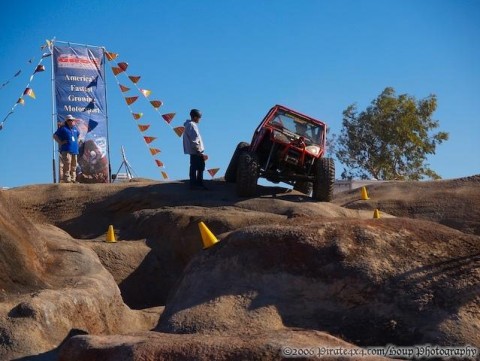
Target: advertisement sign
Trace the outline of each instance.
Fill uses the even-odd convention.
[[[109,183],[108,136],[106,105],[105,62],[103,48],[75,46],[53,46],[53,53],[55,98],[56,105],[57,125],[62,126],[67,115],[71,115],[76,119],[75,124],[80,132],[78,162],[76,180],[82,183]]]

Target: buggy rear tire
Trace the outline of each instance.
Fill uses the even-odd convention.
[[[315,178],[313,184],[313,189],[312,198],[317,201],[328,202],[332,200],[333,196],[333,191],[335,179],[335,167],[334,162],[332,158],[320,158],[315,161],[314,167],[314,172]]]
[[[259,176],[259,164],[258,157],[255,153],[247,151],[240,154],[238,161],[237,175],[236,180],[236,191],[238,196],[243,197],[248,197],[256,195],[257,187],[257,183]]]
[[[235,183],[237,178],[237,171],[240,154],[248,150],[249,144],[250,143],[244,142],[240,142],[237,146],[233,154],[224,176],[225,181],[231,183]]]

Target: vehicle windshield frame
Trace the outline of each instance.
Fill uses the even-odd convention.
[[[266,124],[267,125],[276,129],[282,132],[292,133],[302,137],[314,144],[321,146],[324,138],[325,126],[317,123],[311,120],[282,110],[279,110],[273,114]]]

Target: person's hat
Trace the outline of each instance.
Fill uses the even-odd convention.
[[[65,121],[70,120],[76,120],[76,118],[75,118],[70,114],[69,114],[65,117]]]

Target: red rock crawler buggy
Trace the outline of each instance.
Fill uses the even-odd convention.
[[[324,157],[326,140],[326,124],[320,121],[277,104],[268,113],[254,132],[251,144],[243,142],[239,143],[233,155],[225,174],[225,181],[235,183],[238,196],[246,197],[255,196],[258,178],[262,177],[274,183],[282,182],[292,185],[297,190],[306,194],[311,194],[313,199],[320,201],[331,201],[333,194],[333,188],[335,177],[335,172],[333,159]]]

